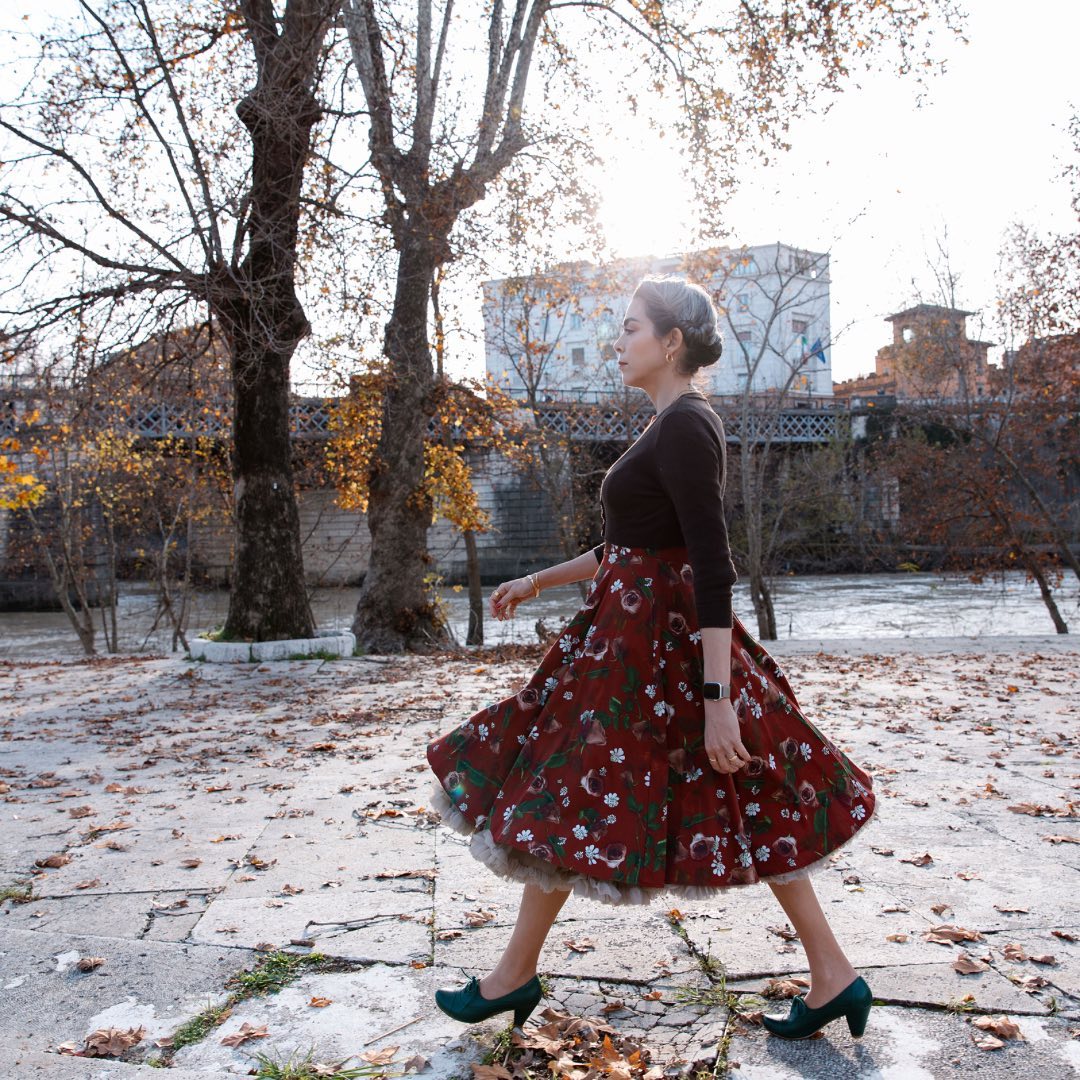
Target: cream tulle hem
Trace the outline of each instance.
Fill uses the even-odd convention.
[[[431,792],[431,806],[441,817],[442,823],[470,839],[469,852],[500,878],[524,884],[536,884],[544,891],[568,890],[599,902],[614,905],[648,905],[656,897],[665,895],[691,900],[714,898],[731,889],[764,882],[784,883],[807,877],[831,866],[830,857],[880,819],[877,814],[878,804],[856,832],[826,857],[787,873],[760,875],[756,882],[708,886],[669,884],[662,887],[648,887],[617,884],[584,874],[567,871],[529,854],[495,842],[489,828],[478,829],[456,806],[437,780]]]

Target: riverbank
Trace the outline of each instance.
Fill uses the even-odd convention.
[[[430,992],[492,966],[512,927],[520,890],[486,873],[459,836],[434,823],[425,743],[529,678],[537,650],[513,647],[460,657],[379,657],[218,667],[159,657],[0,662],[0,885],[9,895],[0,912],[0,1076],[99,1077],[102,1063],[60,1053],[83,1050],[96,1029],[140,1033],[109,1078],[141,1077],[152,1058],[171,1058],[177,1077],[248,1075],[258,1053],[278,1062],[308,1054],[325,1063],[396,1048],[387,1075],[420,1054],[426,1077],[463,1076],[494,1047],[502,1019],[466,1028],[435,1010]],[[754,1023],[763,989],[804,973],[801,946],[785,938],[783,914],[765,887],[734,890],[728,900],[619,910],[571,897],[541,956],[549,1007],[610,1026],[616,1052],[640,1044],[661,1076],[701,1066],[767,1080],[801,1077],[1075,1076],[1080,1060],[1080,919],[1073,898],[1080,873],[1078,815],[1080,648],[1070,636],[801,640],[769,643],[810,718],[871,772],[882,801],[873,834],[843,850],[815,879],[830,921],[877,998],[865,1038],[853,1042],[841,1022],[807,1043],[780,1043]],[[287,962],[294,980],[276,996],[238,996],[232,976],[282,952],[329,958],[308,966]],[[992,1050],[982,1027],[1005,1015],[1019,1033]]]

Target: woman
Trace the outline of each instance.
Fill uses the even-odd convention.
[[[644,389],[657,409],[648,427],[606,474],[601,490],[605,544],[569,561],[497,586],[490,600],[493,617],[506,618],[543,588],[592,578],[587,599],[521,691],[485,708],[428,747],[427,758],[440,782],[432,798],[444,821],[471,838],[471,852],[499,875],[525,883],[517,923],[500,961],[486,978],[435,993],[438,1007],[453,1017],[471,1023],[510,1009],[520,1026],[542,997],[536,967],[542,944],[571,890],[605,903],[646,903],[663,891],[687,898],[711,897],[732,886],[767,881],[806,948],[812,985],[783,1018],[765,1017],[766,1028],[787,1038],[804,1038],[843,1015],[853,1035],[862,1035],[871,1003],[871,991],[840,950],[806,876],[869,820],[876,804],[870,779],[805,718],[780,667],[731,612],[731,592],[737,576],[730,554],[722,499],[727,476],[724,426],[691,378],[722,354],[716,311],[704,288],[671,279],[644,279],[635,291],[615,347],[624,384]]]

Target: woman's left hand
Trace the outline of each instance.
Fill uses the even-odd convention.
[[[731,701],[725,698],[717,700],[705,699],[705,752],[712,767],[719,773],[734,773],[750,762],[751,756],[742,743],[738,719]]]

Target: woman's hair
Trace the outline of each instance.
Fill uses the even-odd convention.
[[[675,277],[650,277],[642,279],[635,290],[633,298],[641,298],[658,337],[663,337],[676,327],[681,330],[686,346],[686,354],[680,358],[678,366],[682,374],[693,375],[702,368],[714,363],[721,357],[723,349],[722,338],[718,328],[718,313],[708,292],[700,286]]]

